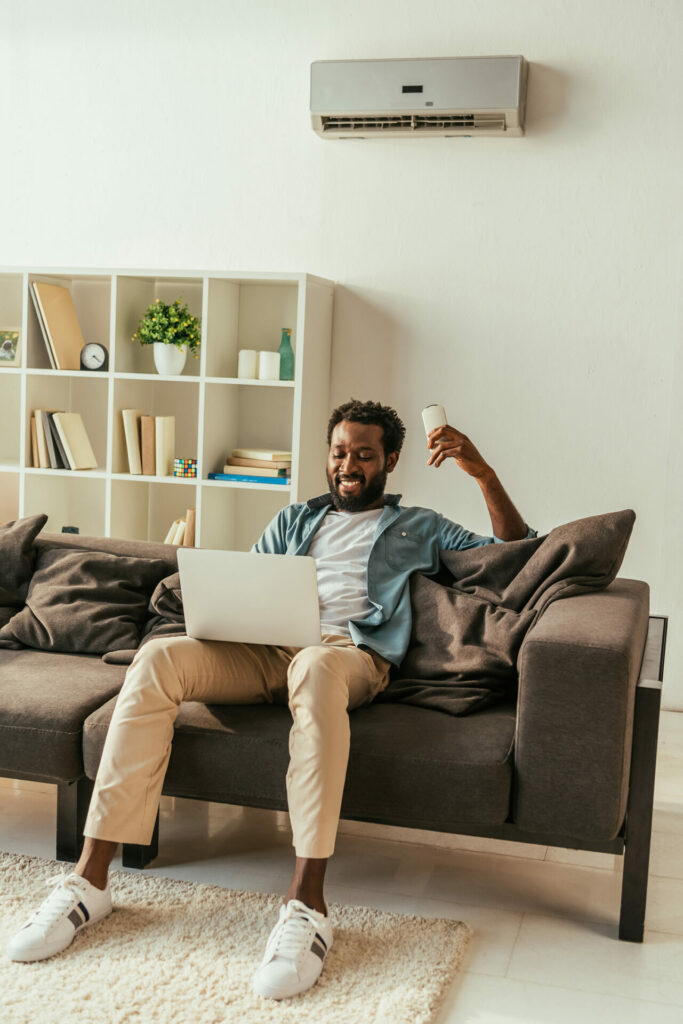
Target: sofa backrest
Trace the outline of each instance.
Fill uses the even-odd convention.
[[[41,533],[34,542],[36,549],[65,548],[78,548],[136,557],[162,559],[167,563],[167,570],[169,575],[177,571],[177,546],[168,544],[119,538],[90,537],[73,534],[57,534]]]

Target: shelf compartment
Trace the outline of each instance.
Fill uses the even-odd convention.
[[[295,377],[297,373],[296,342],[299,287],[297,283],[252,282],[236,279],[209,278],[206,328],[207,354],[205,372],[208,377],[237,378],[239,349],[277,351],[280,345],[282,328],[289,327],[292,331],[291,340],[295,355]]]
[[[115,368],[118,373],[154,374],[155,370],[152,345],[142,345],[131,340],[146,310],[157,298],[170,305],[177,299],[187,305],[193,316],[202,317],[203,279],[184,277],[127,276],[121,275],[116,278],[116,323]],[[182,377],[198,377],[200,370],[200,357],[196,358],[188,351]]]
[[[25,465],[32,468],[30,417],[36,408],[80,413],[97,461],[97,470],[106,470],[107,443],[108,380],[104,378],[94,380],[90,374],[87,379],[75,374],[52,373],[48,374],[33,374],[27,377],[27,413],[25,451]],[[45,470],[45,472],[57,472],[54,470]]]
[[[29,282],[38,281],[68,288],[71,293],[76,312],[85,343],[98,342],[109,349],[110,345],[111,282],[110,276],[88,275],[84,276],[29,274]],[[50,370],[51,366],[49,355],[36,313],[32,295],[27,295],[28,310],[27,333],[27,367]]]
[[[211,549],[224,549],[248,551],[259,538],[266,527],[279,510],[290,504],[289,488],[282,487],[282,495],[272,489],[262,490],[258,484],[249,489],[229,484],[225,487],[202,485],[200,547]]]
[[[196,381],[194,386],[165,378],[154,378],[143,380],[116,378],[114,388],[112,461],[111,471],[115,474],[126,474],[129,468],[121,410],[130,408],[141,410],[144,414],[158,416],[175,415],[175,442],[174,457],[197,458],[198,448],[198,414],[199,388]]]
[[[209,472],[221,472],[227,458],[235,447],[266,448],[292,450],[293,410],[293,391],[289,389],[268,389],[242,388],[237,384],[206,384],[205,395],[203,452],[203,466],[199,467],[202,478],[207,479]]]
[[[188,508],[197,507],[196,490],[176,486],[177,481],[160,483],[146,478],[137,477],[129,480],[113,479],[111,487],[111,536],[129,539],[144,539],[156,542],[163,542],[171,524],[177,518],[184,517]]]
[[[18,472],[4,471],[4,469],[0,469],[0,522],[4,523],[15,520],[19,517],[19,499],[20,477]]]
[[[89,536],[105,536],[106,480],[102,477],[89,477],[84,473],[55,473],[44,472],[26,473],[24,516],[45,512],[49,517],[44,531],[59,534],[64,526],[77,526],[81,534]]]
[[[14,374],[5,377],[6,371],[0,370],[0,464],[14,463],[18,464],[20,456],[20,438],[21,392]]]

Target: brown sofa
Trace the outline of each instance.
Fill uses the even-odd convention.
[[[655,761],[666,626],[666,619],[649,616],[649,590],[645,582],[618,578],[604,591],[556,600],[527,634],[520,651],[518,695],[461,718],[409,704],[382,702],[351,712],[351,753],[342,809],[343,818],[401,826],[625,855],[619,938],[642,942],[647,883]],[[58,788],[57,858],[71,861],[78,855],[84,818],[112,712],[127,666],[105,663],[99,654],[57,653],[26,648],[0,650],[0,776],[54,783]],[[287,708],[272,706],[208,706],[194,702],[181,705],[164,792],[169,795],[285,810],[290,716]],[[37,553],[71,548],[155,560],[162,576],[176,571],[175,547],[134,541],[41,534],[34,542]],[[157,854],[157,835],[150,847],[124,847],[124,864],[141,867]],[[601,643],[594,643],[595,622],[601,623]]]

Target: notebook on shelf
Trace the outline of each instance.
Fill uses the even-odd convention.
[[[140,434],[140,424],[143,413],[137,409],[121,409],[129,471],[130,475],[138,475],[142,473]]]
[[[79,413],[72,413],[56,412],[53,416],[53,421],[57,428],[71,470],[83,470],[97,468],[97,462],[83,421]]]
[[[38,315],[54,368],[62,370],[80,370],[80,354],[84,344],[84,340],[71,294],[68,288],[61,286],[34,281],[32,285],[33,292],[39,311]]]

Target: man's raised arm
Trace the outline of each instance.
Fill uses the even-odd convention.
[[[526,524],[510,499],[492,467],[488,465],[469,438],[455,428],[448,425],[443,425],[429,432],[427,448],[433,450],[427,463],[438,467],[446,458],[454,458],[461,469],[477,480],[484,496],[491,520],[494,536],[504,542],[526,538],[528,534]]]

